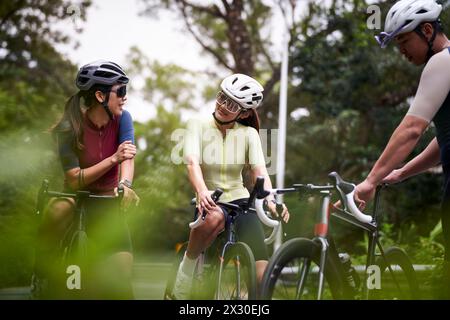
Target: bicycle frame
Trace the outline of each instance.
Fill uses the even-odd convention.
[[[86,231],[86,201],[89,199],[116,199],[120,202],[124,196],[123,188],[118,188],[118,196],[92,194],[88,191],[84,191],[80,190],[75,193],[49,191],[49,181],[44,179],[38,194],[37,200],[36,215],[42,217],[44,206],[50,198],[70,198],[74,200],[74,212],[75,214],[74,219],[70,226],[60,240],[59,244],[60,256],[61,261],[65,261],[70,253],[74,245],[79,245],[81,244],[76,242],[82,237],[87,238]],[[84,255],[77,255],[77,264],[81,265],[86,262]]]
[[[378,248],[382,257],[386,261],[384,251],[379,239],[379,234],[378,229],[380,216],[379,211],[381,191],[385,186],[378,186],[376,190],[373,212],[373,221],[369,223],[365,223],[355,219],[353,215],[345,209],[337,208],[330,204],[331,196],[331,190],[335,188],[334,186],[328,187],[318,187],[314,188],[319,191],[322,198],[320,208],[314,230],[314,237],[312,240],[320,245],[321,250],[319,268],[319,287],[317,299],[321,301],[322,297],[324,284],[325,264],[327,255],[331,255],[332,260],[339,261],[339,256],[333,239],[328,236],[328,228],[330,221],[330,216],[334,217],[346,223],[349,223],[367,232],[369,236],[369,240],[367,252],[363,290],[362,294],[365,299],[369,299],[369,291],[366,284],[367,280],[367,271],[369,267],[374,264],[376,253],[376,248]],[[302,270],[301,279],[304,279],[307,275],[307,270]],[[395,279],[395,275],[389,264],[387,264],[389,271]],[[344,279],[344,270],[340,270],[341,275]]]
[[[223,267],[224,259],[226,251],[232,244],[236,243],[235,222],[238,212],[231,211],[228,217],[228,221],[226,221],[226,229],[225,227],[226,235],[226,239],[225,243],[222,248],[220,257],[219,259],[220,263],[219,267],[218,284],[221,283]],[[240,274],[240,268],[239,257],[236,258],[238,259],[237,266],[237,285],[238,283],[237,291],[237,295],[240,296],[240,283],[241,279]],[[216,295],[216,299],[219,299],[219,293],[217,290]],[[223,205],[223,203],[218,203]]]
[[[229,211],[225,225],[225,242],[221,249],[219,259],[219,265],[217,287],[219,287],[222,280],[222,275],[224,267],[226,251],[239,241],[237,240],[235,229],[235,220],[239,214],[247,214],[250,212],[256,213],[254,209],[250,208],[257,193],[263,190],[264,179],[258,178],[256,182],[254,190],[251,193],[248,201],[239,205],[217,201],[223,192],[223,191],[217,188],[211,196],[214,201],[219,205],[228,209]],[[280,224],[280,221],[270,219],[266,215],[262,220],[259,214],[258,216],[263,223],[274,228],[270,237],[264,240],[266,244],[272,242],[275,238],[275,234]],[[235,265],[237,279],[236,296],[239,297],[241,293],[241,257],[237,255]],[[189,223],[189,227],[192,229],[196,228],[204,222],[206,215],[205,211],[200,215],[199,213],[195,221]],[[205,256],[203,251],[197,265],[197,270],[202,273]],[[217,289],[215,297],[218,300],[220,292]],[[191,204],[195,203],[193,198]],[[252,260],[254,261],[253,254],[252,256]]]
[[[221,235],[222,240],[224,243],[220,245],[220,252],[218,258],[219,263],[217,265],[218,270],[217,285],[221,284],[225,259],[225,254],[230,247],[238,242],[236,235],[235,224],[236,217],[240,214],[246,214],[250,211],[254,211],[254,209],[248,208],[249,204],[238,205],[229,203],[218,202],[216,197],[216,203],[230,210],[226,220],[225,224],[225,234]],[[236,279],[237,286],[236,291],[236,296],[240,296],[241,292],[241,268],[240,257],[236,256],[237,261],[235,266],[237,278]],[[203,273],[206,259],[206,251],[200,255],[196,268],[199,274]],[[220,293],[217,289],[214,299],[220,299]],[[198,223],[194,226],[197,227]],[[192,222],[191,225],[195,225]]]
[[[296,192],[303,191],[320,195],[321,199],[321,205],[318,211],[314,228],[314,237],[310,240],[317,244],[317,252],[313,253],[315,262],[319,268],[319,284],[317,294],[318,301],[323,298],[324,287],[325,283],[326,266],[330,263],[334,266],[334,276],[340,279],[347,280],[348,276],[348,270],[344,270],[342,262],[333,239],[328,234],[330,221],[330,217],[349,223],[368,233],[369,237],[369,241],[367,249],[367,255],[364,280],[364,285],[362,294],[365,299],[369,299],[369,290],[367,284],[369,267],[375,264],[376,250],[378,248],[383,262],[387,267],[397,289],[400,289],[399,283],[387,258],[379,239],[380,201],[380,191],[386,185],[378,186],[376,190],[374,206],[371,216],[360,211],[354,201],[355,185],[344,181],[337,173],[333,172],[328,176],[333,180],[333,184],[318,186],[310,184],[297,184],[293,185]],[[297,300],[302,295],[305,282],[306,281],[312,260],[306,258],[301,267],[297,272],[298,277],[296,296]],[[262,215],[262,198],[270,194],[276,195],[282,193],[291,192],[291,189],[274,189],[270,190],[265,190],[257,196],[258,199],[255,205],[257,212]],[[351,284],[347,281],[341,281],[342,294],[348,298],[354,297],[356,292]],[[338,208],[330,204],[332,194],[335,190],[340,197],[342,205]],[[279,258],[284,255],[278,255]]]
[[[89,191],[79,190],[74,193],[68,193],[52,191],[49,191],[49,181],[45,179],[43,182],[39,191],[36,212],[37,215],[39,215],[43,212],[43,208],[45,200],[52,197],[59,198],[71,198],[75,200],[75,208],[74,210],[76,215],[77,231],[82,231],[84,232],[86,228],[85,223],[85,204],[87,199],[119,199],[120,202],[123,197],[124,191],[120,186],[118,189],[118,196],[104,195],[99,195],[93,194]]]

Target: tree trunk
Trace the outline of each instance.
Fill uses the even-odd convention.
[[[234,0],[232,4],[227,7],[225,19],[228,27],[227,34],[231,53],[235,62],[234,71],[235,72],[241,73],[249,75],[253,75],[254,71],[254,62],[252,56],[252,44],[249,32],[242,18],[243,8],[243,0]]]

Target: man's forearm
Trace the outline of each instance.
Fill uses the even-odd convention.
[[[417,156],[406,164],[401,170],[401,174],[402,180],[426,171],[426,170],[439,164],[440,162],[440,151],[438,143],[436,138],[434,138],[425,149]]]
[[[409,155],[416,145],[422,134],[428,125],[428,124],[425,120],[412,116],[407,115],[394,132],[385,149],[369,174],[366,180],[370,182],[371,184],[376,185],[391,172],[401,164]]]

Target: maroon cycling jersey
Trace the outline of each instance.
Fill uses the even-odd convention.
[[[124,110],[121,116],[109,121],[104,127],[99,128],[86,117],[84,118],[83,127],[83,138],[82,142],[84,147],[81,151],[74,147],[74,139],[71,132],[58,133],[58,147],[61,161],[64,171],[79,167],[83,169],[91,167],[114,154],[121,143],[127,140],[134,142],[134,131],[131,116],[128,112]],[[95,193],[102,193],[110,191],[117,187],[119,179],[119,165],[116,165],[94,182],[86,186],[85,189]],[[67,184],[64,185],[67,189]]]

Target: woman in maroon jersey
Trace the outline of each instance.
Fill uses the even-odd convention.
[[[131,187],[134,173],[134,159],[136,152],[132,119],[130,115],[123,107],[126,101],[126,86],[129,79],[119,65],[106,61],[97,61],[81,67],[75,79],[79,92],[68,99],[62,119],[51,129],[56,141],[65,178],[65,191],[71,192],[79,190],[86,190],[96,194],[114,195],[119,185],[124,189],[123,207],[127,208],[133,202],[138,203],[139,199]],[[126,222],[122,215],[117,214],[113,216],[112,210],[98,209],[99,203],[93,201],[87,204],[86,228],[90,241],[103,256],[107,258],[108,269],[103,269],[99,275],[111,274],[111,278],[122,284],[118,290],[108,290],[100,293],[96,290],[87,292],[87,297],[102,298],[132,298],[131,275],[133,259],[130,236]],[[35,271],[33,278],[32,289],[37,297],[43,291],[51,276],[47,267],[56,258],[57,252],[57,245],[68,229],[74,217],[74,200],[70,198],[50,199],[38,236]]]

